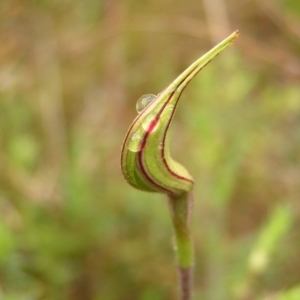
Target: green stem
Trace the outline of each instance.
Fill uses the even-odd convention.
[[[190,232],[189,225],[190,218],[192,210],[192,206],[193,202],[191,193],[183,193],[182,195],[178,196],[169,195],[169,203],[173,226],[174,226],[177,255],[178,272],[179,278],[180,300],[188,300],[192,299],[193,264],[194,262],[193,249],[193,245]]]

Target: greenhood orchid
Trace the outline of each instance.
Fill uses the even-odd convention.
[[[172,159],[169,149],[169,132],[170,124],[174,115],[179,98],[187,85],[195,76],[204,67],[221,52],[231,44],[238,36],[238,31],[235,31],[229,36],[208,52],[194,62],[163,90],[157,95],[148,94],[141,97],[138,101],[136,107],[138,112],[137,116],[129,128],[123,144],[121,156],[121,166],[124,177],[129,184],[138,189],[143,191],[163,193],[167,195],[169,199],[170,210],[176,238],[178,259],[178,266],[180,282],[181,299],[187,300],[191,298],[193,255],[193,250],[189,227],[189,223],[192,206],[192,198],[191,193],[194,183],[193,177],[189,173],[185,167]]]
[[[146,95],[140,98],[137,104],[138,115],[130,127],[124,141],[122,150],[121,163],[123,174],[128,183],[134,187],[141,190],[153,192],[158,192],[176,195],[191,191],[193,184],[193,178],[185,168],[171,158],[168,145],[169,131],[169,127],[175,111],[180,96],[186,86],[197,73],[222,51],[238,36],[238,32],[235,32],[219,44],[192,64],[160,93],[156,96],[152,95]]]

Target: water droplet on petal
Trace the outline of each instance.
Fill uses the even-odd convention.
[[[142,137],[140,133],[138,132],[134,132],[136,133],[133,133],[128,143],[128,146],[127,146],[130,151],[134,152],[138,152],[140,148],[140,144]]]
[[[144,108],[146,108],[151,101],[155,98],[156,98],[156,95],[151,94],[148,94],[141,96],[138,100],[136,104],[136,109],[139,114]]]
[[[163,142],[160,142],[158,146],[159,150],[161,150],[165,147],[164,146]]]
[[[148,115],[142,125],[142,126],[145,131],[152,132],[156,130],[158,126],[159,121],[160,120],[156,118],[155,115],[151,114],[149,115]]]

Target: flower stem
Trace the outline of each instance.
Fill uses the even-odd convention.
[[[179,196],[169,195],[169,203],[173,226],[174,226],[177,255],[178,272],[179,280],[180,300],[191,300],[192,298],[193,265],[194,261],[193,252],[193,245],[190,232],[189,225],[193,202],[191,193],[185,193]]]

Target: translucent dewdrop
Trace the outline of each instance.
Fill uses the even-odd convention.
[[[128,149],[133,152],[138,152],[140,148],[140,144],[142,137],[140,133],[139,132],[135,132],[131,137],[128,143]]]
[[[151,114],[147,116],[145,120],[142,124],[143,129],[146,131],[150,132],[154,132],[157,128],[159,124],[159,120],[157,120],[154,114]]]
[[[157,95],[150,94],[146,94],[142,96],[138,99],[138,100],[136,104],[136,109],[137,113],[139,113],[153,100],[156,96]]]
[[[164,143],[162,142],[161,141],[158,145],[158,149],[160,150],[164,149]]]

